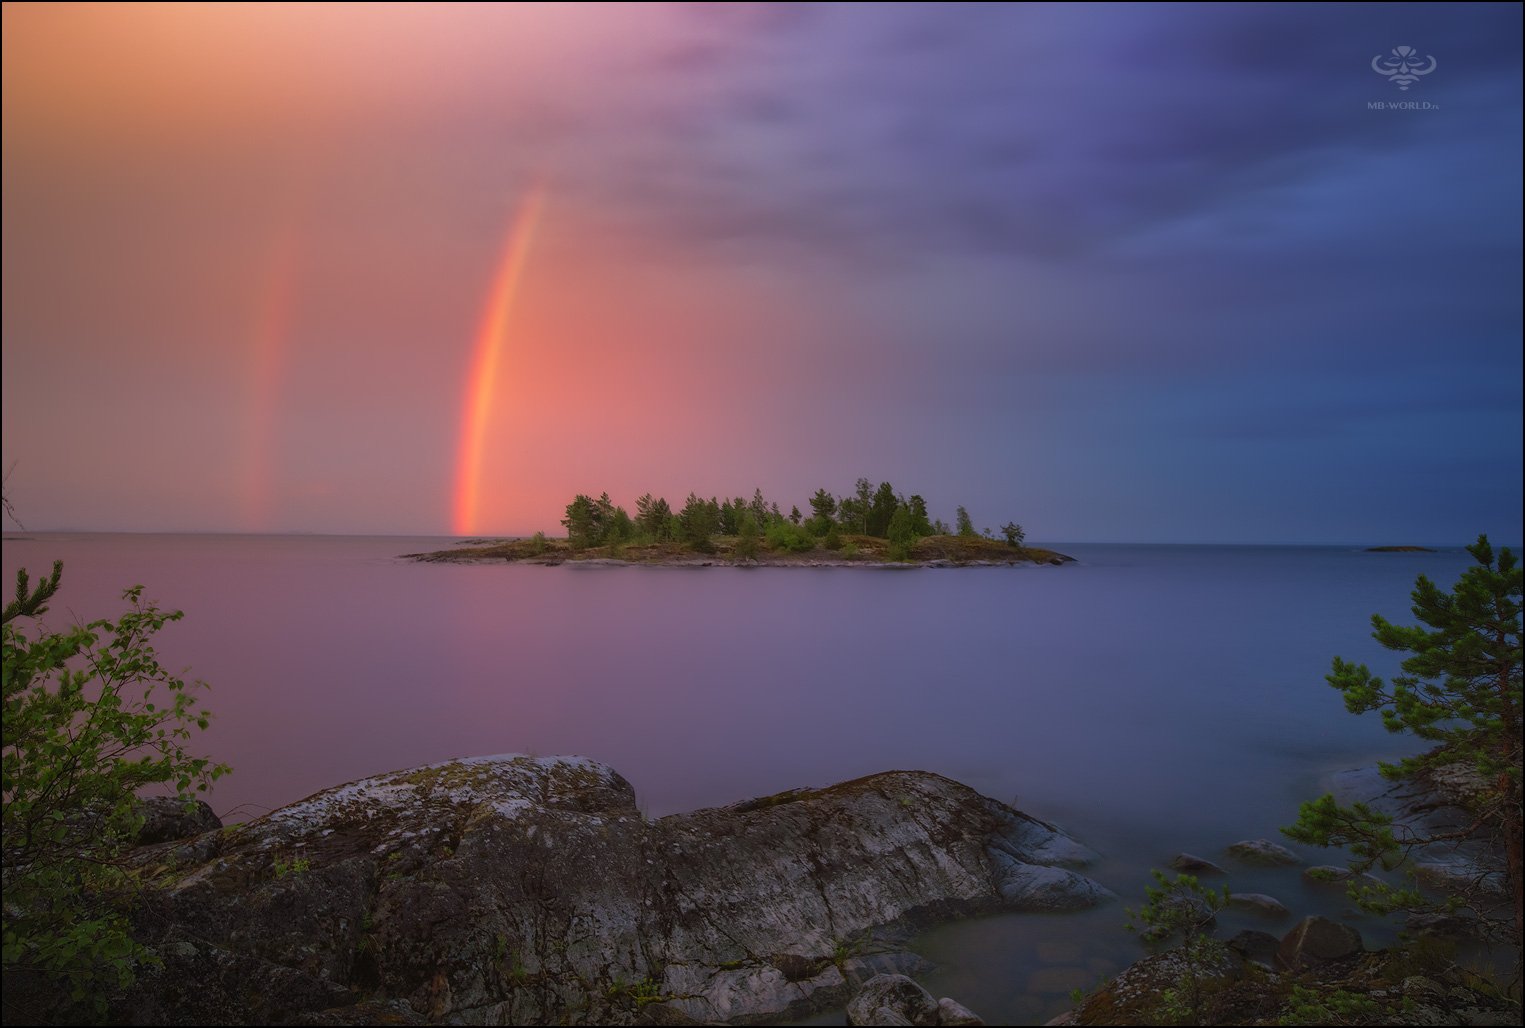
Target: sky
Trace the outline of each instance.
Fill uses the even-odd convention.
[[[1465,543],[1481,532],[1518,541],[1522,516],[1521,6],[1512,4],[1030,5],[88,5],[5,3],[3,10],[3,457],[7,495],[27,529],[452,534],[554,533],[572,494],[746,495],[758,486],[788,509],[822,487],[843,495],[860,476],[924,495],[938,518],[966,505],[979,528],[1020,521],[1032,541]],[[1408,88],[1389,75],[1397,46],[1414,48]]]

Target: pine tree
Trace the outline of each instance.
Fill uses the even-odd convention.
[[[892,485],[888,482],[882,482],[873,495],[866,524],[866,534],[881,537],[887,537],[889,523],[901,504]]]
[[[1487,787],[1474,804],[1475,823],[1462,837],[1489,839],[1502,847],[1512,908],[1512,929],[1516,946],[1522,937],[1521,769],[1522,765],[1521,568],[1509,549],[1494,552],[1485,535],[1467,549],[1476,561],[1447,594],[1421,574],[1412,593],[1412,612],[1422,625],[1397,626],[1374,614],[1373,637],[1387,649],[1411,654],[1401,662],[1402,672],[1386,684],[1366,667],[1335,658],[1327,681],[1341,692],[1350,713],[1378,711],[1389,732],[1408,733],[1437,745],[1428,752],[1381,768],[1389,778],[1408,778],[1456,763],[1475,771]],[[1399,866],[1410,847],[1440,840],[1395,833],[1388,818],[1361,804],[1343,808],[1329,795],[1302,806],[1297,823],[1284,831],[1295,839],[1319,845],[1347,845],[1355,855],[1354,869]],[[1358,899],[1370,909],[1385,910],[1411,905],[1418,895],[1413,890],[1364,889]]]
[[[888,555],[891,560],[898,561],[909,560],[917,537],[914,528],[914,519],[911,509],[906,504],[897,507],[887,526],[887,537],[889,541]]]
[[[812,515],[807,523],[811,531],[818,536],[823,536],[835,526],[834,516],[837,512],[837,501],[826,489],[821,488],[809,499],[809,504],[812,509]]]
[[[956,532],[959,537],[968,538],[976,537],[977,533],[974,528],[971,517],[962,505],[956,508]]]

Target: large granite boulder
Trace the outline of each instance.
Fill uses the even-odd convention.
[[[1108,900],[1111,894],[1075,871],[1094,855],[1052,827],[935,774],[899,771],[651,821],[639,814],[631,785],[604,764],[580,758],[508,756],[462,760],[379,776],[327,791],[247,824],[137,851],[137,860],[156,880],[139,919],[145,936],[164,957],[163,967],[144,975],[117,1015],[136,1023],[623,1023],[777,1019],[844,1002],[861,963],[889,937],[943,918],[1001,910],[1066,909]]]

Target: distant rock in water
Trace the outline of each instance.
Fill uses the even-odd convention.
[[[1291,912],[1283,903],[1271,896],[1259,893],[1231,893],[1226,904],[1232,909],[1247,911],[1268,918],[1276,919],[1288,917]]]
[[[1177,871],[1197,875],[1220,875],[1225,873],[1221,867],[1209,860],[1186,852],[1181,852],[1170,863],[1171,868]]]
[[[1291,850],[1275,842],[1265,839],[1254,839],[1237,842],[1227,847],[1226,852],[1231,856],[1245,863],[1266,866],[1294,866],[1302,863],[1302,859]]]
[[[135,860],[156,876],[139,922],[165,965],[144,975],[113,1016],[130,1023],[660,1023],[784,1019],[841,1003],[880,967],[893,966],[896,935],[948,917],[1005,910],[1074,909],[1114,898],[1076,870],[1095,855],[1050,826],[933,773],[894,772],[651,821],[639,814],[631,786],[609,766],[581,758],[506,756],[455,761],[371,778],[324,792],[246,824],[137,850]]]
[[[1409,545],[1401,546],[1381,546],[1367,547],[1364,552],[1416,552],[1431,553],[1436,552],[1434,549],[1426,547]]]

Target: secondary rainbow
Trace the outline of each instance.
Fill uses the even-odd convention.
[[[510,224],[503,251],[477,331],[466,386],[458,447],[452,523],[455,534],[468,535],[478,531],[479,506],[485,442],[497,392],[497,383],[507,344],[512,310],[543,206],[545,189],[537,183],[521,201]]]
[[[252,369],[249,378],[248,420],[243,511],[244,529],[253,532],[270,531],[276,445],[276,420],[287,361],[295,297],[298,254],[296,236],[288,225],[273,235],[264,254],[257,311],[251,338]]]

